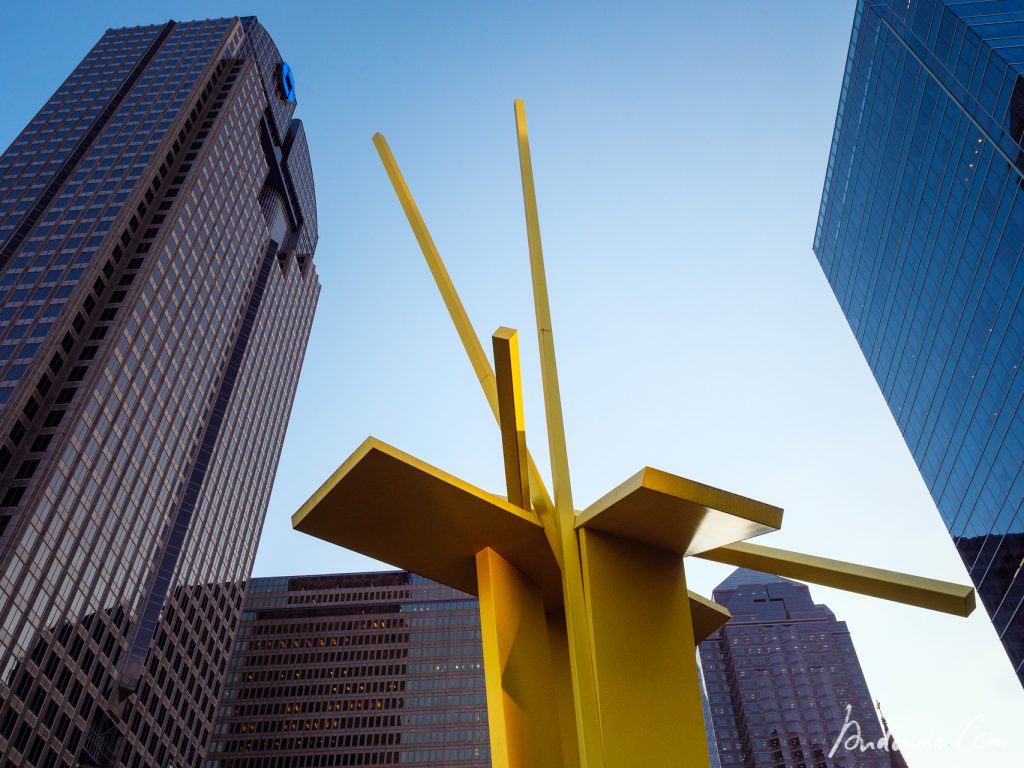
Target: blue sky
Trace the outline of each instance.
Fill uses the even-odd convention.
[[[309,135],[319,202],[321,299],[256,565],[257,575],[370,569],[376,563],[291,532],[288,517],[369,433],[483,487],[502,492],[503,476],[496,428],[369,139],[378,129],[387,136],[480,335],[506,324],[521,329],[528,441],[542,466],[547,455],[512,111],[513,98],[525,98],[530,125],[576,504],[582,507],[646,464],[785,507],[785,528],[765,543],[958,581],[968,577],[810,249],[853,13],[852,0],[726,3],[592,4],[117,2],[6,5],[0,32],[6,106],[0,116],[0,145],[6,146],[108,26],[256,13],[295,70],[300,111]],[[1021,764],[1024,749],[1016,740],[1024,696],[982,608],[967,621],[820,588],[811,592],[849,623],[870,686],[914,768]],[[689,560],[689,583],[706,595],[730,571],[727,567]]]

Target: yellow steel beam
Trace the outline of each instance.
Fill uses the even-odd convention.
[[[688,590],[689,605],[693,630],[693,641],[695,647],[705,640],[718,629],[726,624],[731,618],[731,613],[724,607],[692,591]]]
[[[517,99],[514,104],[524,205],[539,347],[555,507],[559,525],[568,524],[571,528],[575,515],[572,500],[566,443],[556,363],[550,310],[539,225],[539,220],[524,103]]]
[[[562,605],[561,572],[546,544],[544,531],[534,512],[522,509],[372,437],[354,452],[292,517],[292,526],[297,530],[472,594],[477,592],[475,555],[488,546],[542,587],[548,610],[559,610]]]
[[[497,391],[491,366],[430,233],[407,184],[384,136],[378,132],[372,139],[390,180],[436,283],[489,404],[496,417],[498,413]]]
[[[698,553],[697,557],[727,564],[920,607],[964,617],[970,615],[975,608],[975,593],[972,587],[816,556],[741,542]]]
[[[535,188],[524,104],[520,99],[514,103],[528,245],[535,306],[556,518],[562,545],[563,589],[579,748],[582,768],[598,768],[605,765],[592,645],[587,628],[585,597],[578,540],[575,530],[575,511],[573,505],[549,304],[540,234]]]
[[[552,675],[547,691],[555,701],[558,715],[558,723],[562,753],[562,762],[565,768],[580,768],[579,744],[574,707],[574,697],[565,614],[564,610],[548,611],[547,619]]]
[[[665,472],[647,467],[617,487],[576,516],[576,527],[598,530],[685,556],[778,530],[781,525],[783,513],[782,509]]]
[[[687,768],[709,768],[709,758],[695,654],[690,642],[695,640],[682,556],[590,529],[581,529],[580,538],[587,592],[587,613],[595,660],[605,763],[609,768],[679,766]]]
[[[518,506],[529,509],[530,491],[524,419],[518,336],[514,329],[499,327],[492,335],[493,348],[499,407],[499,424],[501,432],[508,501]]]
[[[477,594],[475,556],[487,546],[541,587],[548,613],[563,611],[562,575],[545,541],[544,531],[535,513],[516,506],[377,439],[368,437],[291,517],[296,530],[427,577],[470,594]],[[694,624],[710,634],[722,621],[708,612],[705,599],[689,593]]]
[[[546,616],[541,588],[492,549],[486,547],[477,554],[476,561],[491,757],[493,768],[563,768],[557,699],[550,692],[553,674]]]
[[[378,132],[373,137],[374,144],[427,263],[494,416],[500,422],[497,388],[493,371],[480,342],[402,173],[384,136]],[[527,452],[527,458],[532,502],[541,520],[549,544],[560,566],[562,562],[561,548],[556,531],[554,507],[532,457]]]

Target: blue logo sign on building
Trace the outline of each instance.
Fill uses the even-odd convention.
[[[282,62],[279,68],[279,85],[281,97],[292,104],[296,101],[295,81],[293,71],[288,62]]]

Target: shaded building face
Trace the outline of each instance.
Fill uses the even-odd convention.
[[[911,451],[1019,677],[1024,681],[1024,413],[1020,406],[1024,391],[1024,300],[1024,182],[1024,1],[959,3],[862,0],[858,4],[813,248]]]
[[[805,584],[740,568],[714,590],[714,600],[729,609],[733,618],[699,647],[713,727],[722,768],[892,768],[891,753],[876,746],[887,744],[847,628],[826,606],[814,603]]]
[[[204,768],[253,768],[385,765],[446,766],[485,768],[491,766],[478,599],[405,571],[388,572],[252,579],[249,583],[225,689],[217,710],[211,745]],[[709,746],[715,748],[705,697],[705,721]],[[711,755],[711,765],[720,768],[716,754]]]
[[[390,765],[490,767],[479,609],[477,599],[406,572],[377,573],[255,579],[250,582],[222,699],[218,708],[206,768],[259,768],[283,765],[324,766]]]
[[[294,119],[294,85],[271,38],[254,17],[109,30],[0,159],[0,765],[201,765],[244,591],[214,587],[249,576],[319,290],[312,259],[318,235],[310,157],[301,123]]]

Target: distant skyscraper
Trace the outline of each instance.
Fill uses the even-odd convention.
[[[722,768],[892,768],[891,755],[885,750],[869,749],[861,753],[849,739],[859,732],[851,725],[855,720],[864,744],[884,744],[883,733],[847,627],[826,606],[814,603],[806,585],[778,577],[739,568],[713,591],[715,601],[728,608],[734,617],[700,646],[700,654]],[[839,736],[845,736],[831,757]]]
[[[249,577],[320,286],[311,261],[318,237],[310,158],[301,122],[290,119],[295,108],[294,78],[266,31],[253,17],[109,30],[0,158],[0,766],[198,766],[203,762],[243,594],[213,586]]]
[[[708,749],[710,768],[722,768],[718,748],[717,742],[712,724],[711,710],[704,683],[703,673],[698,676],[698,681],[700,685],[702,699],[703,713],[707,738]]]
[[[890,749],[890,768],[909,768],[903,756],[902,751],[897,748]],[[890,737],[890,743],[898,747],[898,743],[891,737],[891,733],[886,719],[879,708],[879,713],[884,733]]]
[[[472,597],[403,571],[374,573],[254,579],[248,585],[241,622],[205,768],[254,768],[273,765],[304,766],[408,765],[486,768],[490,765],[478,601]]]
[[[908,445],[1022,683],[1024,679],[1024,372],[1024,258],[1024,0],[949,3],[936,0],[859,0],[814,241],[815,252]]]

